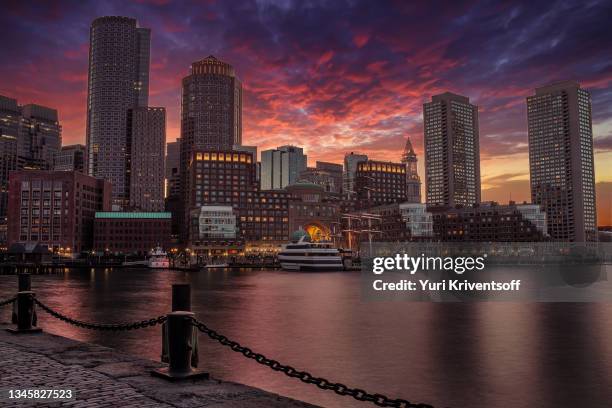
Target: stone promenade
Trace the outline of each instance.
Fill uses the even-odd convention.
[[[288,407],[317,408],[312,405],[297,401],[243,385],[213,379],[187,381],[172,383],[150,375],[150,369],[161,367],[161,363],[130,356],[105,347],[81,342],[49,334],[13,335],[4,330],[8,325],[0,324],[0,390],[6,399],[6,389],[49,388],[70,388],[75,390],[76,400],[41,404],[36,406],[88,408],[101,407],[182,407],[263,408]],[[0,407],[16,407],[35,406],[33,402],[13,402],[3,399],[0,403]]]

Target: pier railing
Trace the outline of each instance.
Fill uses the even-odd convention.
[[[17,296],[4,300],[0,300],[0,306],[14,305],[12,322],[16,326],[7,330],[12,333],[17,334],[41,333],[42,329],[37,326],[36,305],[50,315],[68,324],[87,329],[109,331],[126,331],[162,325],[162,342],[166,351],[168,366],[152,371],[151,374],[173,381],[184,379],[208,378],[208,374],[197,368],[197,359],[192,358],[197,346],[197,337],[194,329],[202,333],[226,347],[275,371],[280,372],[291,378],[295,378],[305,383],[314,385],[323,390],[328,390],[342,396],[349,396],[359,401],[369,402],[381,407],[412,408],[434,408],[428,404],[411,402],[405,399],[393,398],[377,393],[370,393],[362,389],[350,387],[344,384],[315,376],[308,372],[278,362],[252,350],[210,328],[204,323],[196,319],[195,315],[191,310],[190,284],[172,284],[172,311],[168,314],[134,322],[112,324],[87,322],[75,319],[53,309],[39,300],[31,289],[31,278],[29,274],[19,274]]]

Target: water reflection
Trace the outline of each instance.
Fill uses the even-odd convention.
[[[186,282],[192,284],[193,310],[212,328],[282,362],[352,386],[440,406],[465,407],[469,406],[526,407],[612,406],[611,386],[612,370],[612,304],[441,303],[361,302],[359,273],[306,274],[265,271],[208,270],[197,273],[153,270],[100,270],[71,270],[62,275],[33,276],[33,287],[43,302],[77,319],[107,323],[139,320],[166,313],[170,308],[171,283]],[[282,376],[201,337],[201,364],[215,376],[248,384],[324,406],[333,407],[367,406]],[[119,333],[96,332],[73,327],[41,314],[40,321],[45,330],[69,337],[105,345],[153,359],[159,359],[160,347],[159,327]],[[16,285],[16,276],[0,276],[0,300],[12,294]],[[0,313],[3,321],[8,319],[7,310]]]

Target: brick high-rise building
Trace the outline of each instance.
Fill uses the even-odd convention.
[[[166,115],[165,108],[155,107],[139,107],[128,110],[128,144],[129,150],[128,154],[130,167],[129,180],[129,208],[149,212],[158,212],[164,210],[164,194],[166,130]]]
[[[189,74],[182,81],[180,164],[180,175],[181,195],[184,202],[188,201],[190,195],[194,193],[188,190],[188,167],[195,151],[210,150],[231,151],[235,145],[242,145],[242,86],[232,66],[219,60],[213,56],[208,56],[202,60],[192,63]],[[178,224],[182,229],[182,238],[186,241],[188,233],[187,229],[189,222],[189,210],[178,215]]]
[[[90,36],[87,115],[87,166],[89,175],[110,181],[113,186],[113,206],[124,207],[129,205],[130,174],[129,169],[128,109],[148,106],[150,47],[150,29],[138,27],[136,20],[128,17],[109,16],[95,19],[91,24]]]
[[[91,249],[93,242],[93,224],[96,211],[110,210],[111,201],[111,186],[108,182],[73,171],[55,171],[26,170],[11,172],[9,184],[8,227],[8,244],[41,244],[56,252],[61,252],[66,256],[77,255],[82,251]]]
[[[548,231],[553,240],[578,242],[593,241],[597,240],[597,231],[591,102],[590,92],[580,88],[579,84],[572,80],[535,89],[535,95],[527,97],[531,198],[534,204],[539,204],[546,213],[548,222]]]
[[[430,205],[454,206],[459,205],[466,206],[480,202],[481,195],[479,141],[478,106],[469,103],[469,98],[447,92],[432,97],[432,101],[424,104],[424,133],[425,155],[426,201]]]
[[[181,129],[182,151],[187,152],[197,149],[208,149],[231,150],[234,145],[240,145],[242,141],[242,86],[231,65],[221,61],[213,56],[209,56],[202,60],[192,63],[190,75],[182,79],[182,106]]]

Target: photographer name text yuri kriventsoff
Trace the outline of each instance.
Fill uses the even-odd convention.
[[[460,275],[468,271],[482,271],[485,267],[486,254],[479,257],[447,257],[422,255],[415,257],[404,254],[397,254],[393,257],[373,257],[373,268],[372,272],[376,275],[380,275],[387,271],[397,271],[406,272],[412,275],[418,272],[438,271],[453,272]],[[521,283],[519,279],[503,282],[493,281],[483,282],[473,282],[468,280],[452,279],[437,281],[426,279],[411,280],[407,279],[391,282],[386,282],[381,279],[377,279],[372,282],[373,290],[380,291],[519,291]]]

